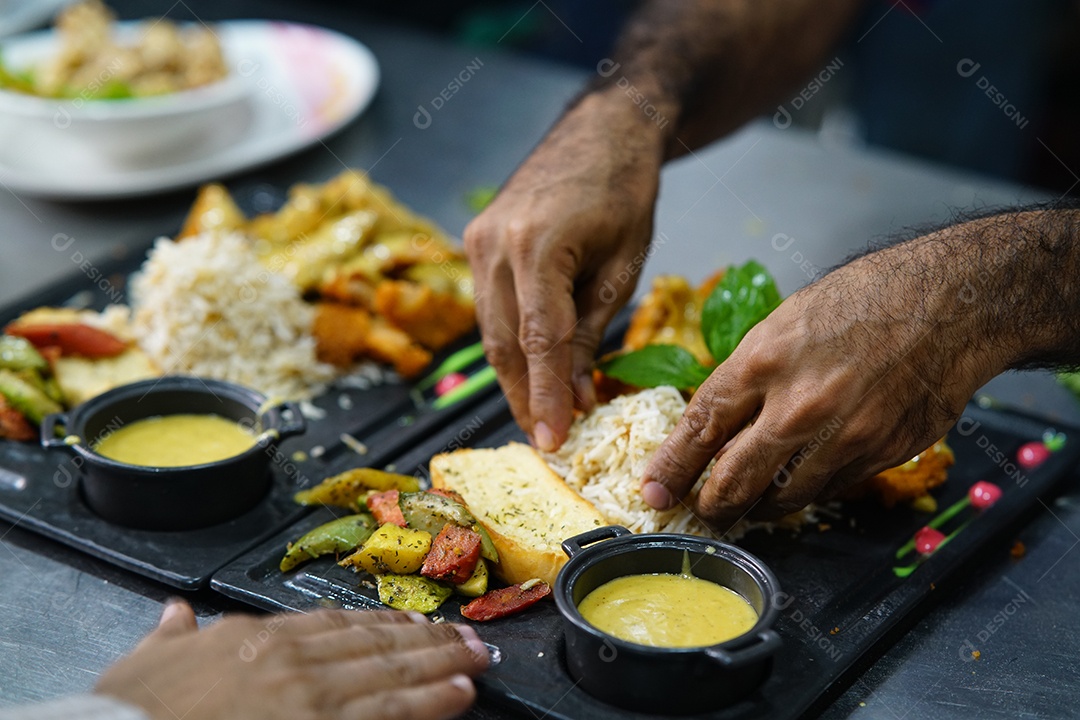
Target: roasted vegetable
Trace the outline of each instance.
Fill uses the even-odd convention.
[[[0,368],[16,371],[26,370],[37,371],[46,371],[49,367],[48,362],[35,348],[31,342],[25,338],[6,334],[0,336]]]
[[[402,493],[400,501],[401,509],[408,526],[425,530],[434,536],[439,534],[444,526],[448,523],[472,529],[480,535],[482,545],[481,555],[485,558],[498,564],[498,555],[489,535],[463,503],[458,502],[448,497],[446,492],[424,491],[413,493]]]
[[[550,594],[551,588],[545,582],[536,579],[515,585],[491,591],[462,607],[461,613],[465,618],[475,621],[485,621],[505,617],[525,609]]]
[[[0,395],[4,396],[8,405],[21,413],[33,424],[39,424],[45,416],[54,413],[61,412],[62,407],[45,393],[10,370],[0,369]]]
[[[422,492],[403,493],[400,498],[400,507],[408,526],[428,532],[436,537],[447,523],[463,527],[470,527],[476,524],[476,519],[465,506],[441,495],[425,491]]]
[[[23,414],[8,404],[4,396],[0,393],[0,438],[18,441],[30,441],[37,438],[37,430],[31,425]]]
[[[469,528],[447,523],[442,529],[433,542],[420,571],[423,576],[457,585],[463,584],[471,578],[480,559],[481,541],[479,534]]]
[[[400,527],[406,527],[407,523],[402,513],[399,503],[400,494],[398,490],[389,490],[385,492],[369,495],[366,501],[366,505],[379,524],[391,523]]]
[[[408,492],[419,490],[419,480],[415,477],[382,471],[372,468],[356,468],[328,478],[315,487],[297,493],[293,499],[298,503],[304,505],[314,505],[319,504],[343,507],[356,510],[361,497],[374,490],[380,492],[392,489]]]
[[[287,552],[280,562],[281,572],[287,572],[307,561],[328,554],[338,554],[350,551],[361,546],[373,533],[376,527],[376,523],[373,517],[367,514],[357,514],[343,517],[316,527],[288,546]]]
[[[7,334],[25,338],[37,348],[52,346],[59,347],[63,355],[78,355],[92,358],[117,356],[128,348],[128,343],[106,331],[80,323],[61,324],[33,323],[15,323],[4,329]]]
[[[489,577],[489,570],[487,566],[487,561],[481,557],[478,561],[471,577],[464,583],[455,586],[455,592],[466,597],[478,597],[487,592]]]
[[[426,614],[434,612],[449,598],[453,591],[450,587],[418,575],[383,574],[376,577],[380,601],[394,609],[420,612]]]
[[[427,532],[398,527],[390,522],[381,526],[371,535],[360,549],[343,559],[339,564],[343,566],[360,567],[373,574],[392,573],[406,575],[417,572],[422,566],[425,556],[431,548],[432,536]]]

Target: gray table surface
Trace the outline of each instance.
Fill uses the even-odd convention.
[[[756,256],[774,272],[784,292],[791,292],[865,243],[911,226],[946,221],[955,210],[1012,204],[1042,197],[1040,193],[873,150],[822,146],[814,136],[761,123],[665,169],[657,220],[657,249],[642,273],[642,288],[658,273],[678,272],[699,280],[714,268]],[[375,103],[361,119],[314,149],[235,179],[236,183],[321,181],[347,166],[370,169],[373,178],[456,234],[471,217],[462,197],[470,188],[503,180],[542,134],[583,79],[582,73],[489,49],[463,49],[423,35],[285,3],[190,3],[202,18],[277,16],[324,24],[354,35],[371,47],[382,64],[383,83]],[[1080,696],[1075,638],[1080,637],[1080,618],[1075,611],[1080,585],[1071,552],[1080,541],[1080,486],[1072,480],[1058,499],[1048,498],[1019,536],[1029,550],[1019,562],[1009,558],[1006,547],[989,549],[896,644],[838,694],[823,717],[1055,717],[1072,715]],[[87,690],[104,667],[130,649],[154,624],[170,590],[0,522],[0,706]],[[95,263],[177,228],[192,197],[190,190],[148,199],[102,203],[56,203],[16,196],[0,186],[0,304],[78,271],[74,251]],[[1069,423],[1080,423],[1080,408],[1045,375],[1027,372],[995,379],[990,390],[1006,401]],[[422,131],[411,122],[418,105],[426,104],[475,57],[483,66]],[[208,591],[192,597],[204,623],[236,607]],[[982,652],[979,661],[971,661],[968,643]],[[117,2],[122,15],[131,3]]]

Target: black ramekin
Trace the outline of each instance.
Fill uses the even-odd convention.
[[[761,561],[736,546],[704,538],[674,534],[633,534],[622,526],[606,526],[578,535],[561,544],[569,559],[557,577],[554,596],[564,620],[567,670],[589,694],[611,704],[645,713],[680,714],[705,712],[738,701],[756,690],[772,670],[772,658],[782,643],[772,627],[780,613],[774,601],[780,589],[777,579]],[[723,585],[743,596],[757,612],[760,620],[746,634],[714,646],[687,648],[659,648],[630,643],[604,633],[586,622],[576,607],[592,590],[615,578],[634,574],[681,573],[685,552],[689,553],[693,576]]]
[[[134,528],[157,530],[186,530],[212,525],[234,518],[254,506],[266,493],[270,484],[270,461],[279,456],[277,440],[305,432],[305,421],[296,403],[287,402],[265,407],[266,397],[259,392],[233,383],[188,376],[168,376],[121,386],[88,400],[67,413],[50,414],[41,423],[41,444],[47,448],[64,448],[75,455],[71,462],[78,468],[83,499],[92,511],[108,521]],[[258,434],[254,447],[238,455],[210,463],[180,467],[145,467],[118,462],[94,452],[93,445],[104,435],[128,423],[145,418],[181,413],[214,414],[236,421]],[[62,426],[66,437],[57,437],[56,426]]]

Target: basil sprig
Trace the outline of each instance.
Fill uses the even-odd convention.
[[[716,366],[730,355],[751,328],[770,314],[782,301],[774,279],[759,261],[750,260],[741,267],[729,267],[723,278],[715,287],[703,306],[701,324],[704,340],[715,362],[710,366],[703,365],[686,349],[676,345],[655,344],[631,352],[614,356],[600,364],[600,370],[610,377],[636,387],[655,387],[668,384],[681,389],[692,389],[702,384]]]

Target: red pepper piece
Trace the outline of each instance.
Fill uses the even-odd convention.
[[[408,527],[399,504],[399,491],[395,489],[370,495],[365,503],[379,525],[390,523],[403,527]]]
[[[459,585],[468,581],[474,572],[481,553],[481,539],[478,533],[468,528],[447,524],[443,528],[433,542],[430,550],[425,558],[420,574],[426,577]]]
[[[0,437],[17,441],[31,441],[37,439],[38,433],[36,429],[19,411],[7,404],[4,398],[0,395]]]
[[[52,346],[59,347],[64,356],[77,355],[92,358],[112,357],[121,354],[128,348],[128,344],[109,332],[80,323],[67,324],[15,324],[7,326],[5,333],[25,338],[37,348]]]
[[[545,583],[541,581],[526,581],[528,582],[491,591],[462,607],[461,614],[468,619],[480,622],[505,617],[516,613],[534,604],[551,593],[551,588]],[[525,584],[530,586],[522,589]]]

